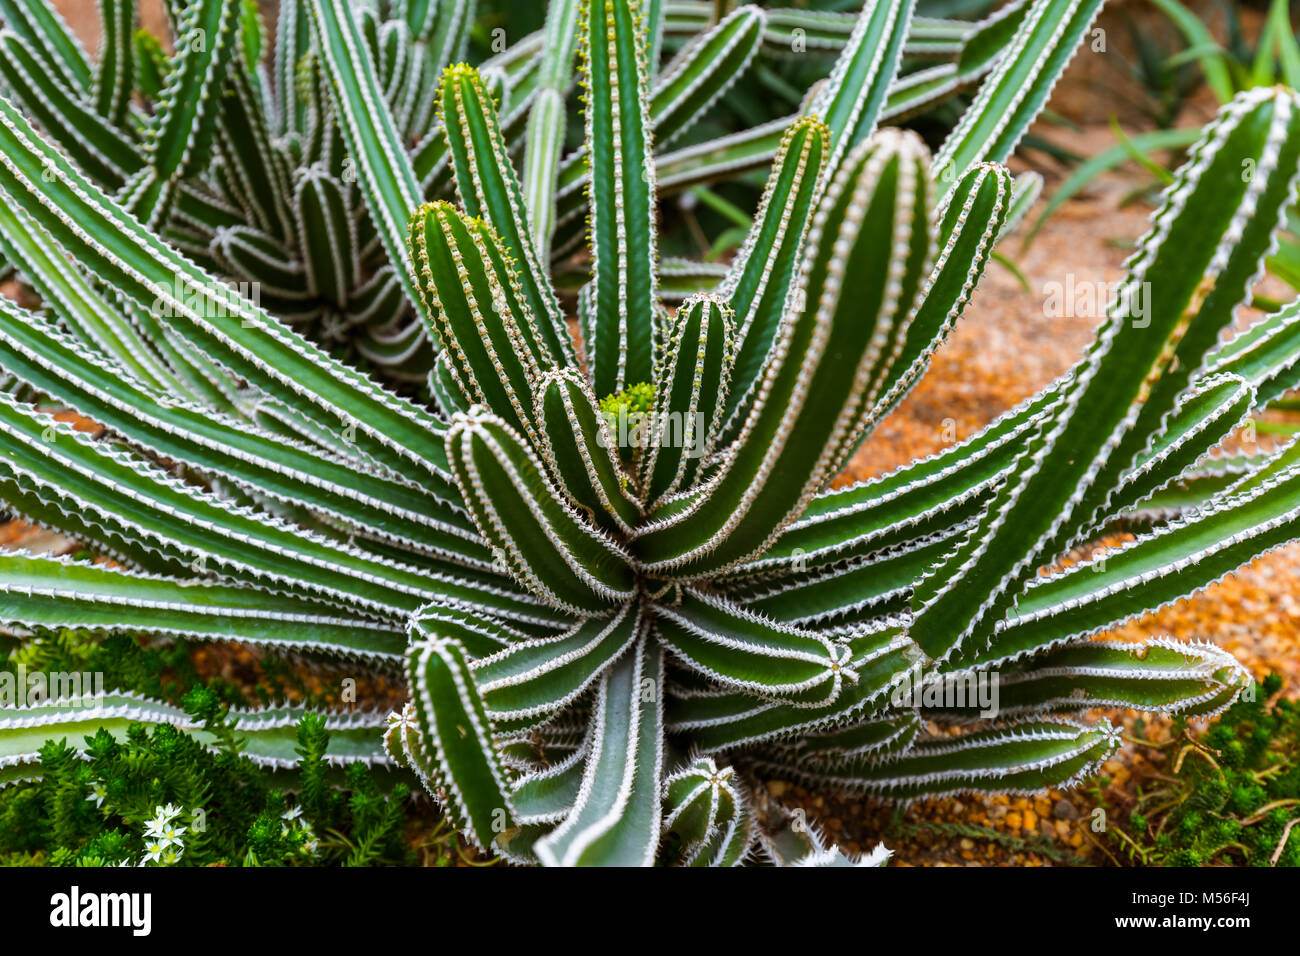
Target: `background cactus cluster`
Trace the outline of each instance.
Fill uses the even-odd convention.
[[[1300,533],[1300,467],[1295,450],[1209,458],[1254,409],[1300,384],[1299,302],[1236,332],[1300,173],[1300,101],[1281,87],[1243,92],[1221,110],[1170,184],[1094,342],[1073,369],[969,439],[872,481],[832,488],[849,459],[919,380],[966,306],[997,244],[1032,204],[1038,183],[1003,166],[1089,28],[1102,0],[1018,1],[975,26],[918,18],[912,0],[877,0],[850,18],[743,7],[710,25],[697,4],[602,0],[551,3],[545,28],[474,68],[462,64],[469,3],[285,3],[270,43],[253,8],[232,0],[172,0],[173,56],[132,30],[133,4],[103,0],[104,47],[88,61],[44,0],[0,0],[0,250],[34,307],[0,299],[0,496],[13,512],[82,540],[113,565],[0,552],[0,619],[19,634],[61,629],[229,640],[406,676],[410,699],[401,713],[326,713],[329,759],[394,764],[417,777],[477,846],[515,861],[554,864],[883,863],[884,849],[853,861],[761,798],[754,782],[773,775],[897,800],[968,791],[1035,791],[1077,782],[1115,749],[1119,735],[1093,708],[1208,715],[1230,705],[1250,678],[1228,653],[1197,641],[1094,642],[1093,634],[1197,590]],[[794,33],[837,54],[797,116],[674,152],[667,147],[745,71],[762,44],[789,44]],[[733,263],[721,270],[659,256],[657,203],[667,190],[770,165],[760,206]],[[38,774],[41,741],[181,719],[162,702],[119,694],[0,709],[0,784]],[[242,715],[247,757],[288,768],[299,708]],[[974,98],[939,149],[887,124],[969,87]],[[551,272],[553,262],[577,263],[583,277],[572,321]],[[583,146],[566,155],[566,108],[577,65]],[[937,692],[997,679],[996,711]],[[94,438],[48,413],[69,408],[104,427]],[[1107,553],[1088,549],[1122,522],[1137,536]],[[666,59],[664,37],[694,34]]]

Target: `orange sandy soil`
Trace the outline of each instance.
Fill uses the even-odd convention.
[[[856,456],[842,482],[876,476],[969,436],[1070,367],[1093,337],[1096,317],[1050,318],[1044,313],[1045,285],[1052,282],[1117,282],[1132,242],[1145,233],[1150,205],[1125,201],[1145,181],[1140,171],[1126,169],[1100,177],[1087,192],[1062,206],[1026,250],[1016,237],[1001,247],[1028,280],[1027,292],[1003,265],[992,263],[961,323],[937,354],[929,374]],[[1108,855],[1095,844],[1086,824],[1095,802],[1091,794],[1080,790],[1031,798],[971,797],[918,802],[901,815],[907,837],[890,841],[896,865],[1051,865],[1069,855],[1081,862],[1108,864]],[[1152,636],[1210,640],[1230,651],[1259,678],[1274,670],[1284,675],[1289,696],[1300,686],[1300,547],[1298,543],[1266,555],[1198,595],[1097,638],[1131,640]],[[1040,123],[1036,132],[1087,157],[1115,144],[1105,119],[1116,109],[1127,126],[1136,120],[1130,99],[1131,83],[1116,71],[1114,58],[1079,55],[1053,97],[1052,109],[1084,125],[1078,130]],[[890,824],[892,807],[812,791],[775,779],[767,784],[772,796],[791,806],[801,806],[849,851],[870,850]],[[1163,752],[1127,742],[1105,766],[1107,803],[1130,803],[1136,784],[1162,768]],[[0,526],[0,546],[64,553],[75,546],[65,538],[13,522]],[[228,679],[256,680],[256,654],[200,649],[200,664]],[[97,31],[92,6],[60,3],[90,46]],[[990,828],[997,838],[923,832],[936,822]],[[1202,96],[1192,101],[1179,125],[1202,125],[1213,113],[1213,102]],[[1046,176],[1048,197],[1068,172],[1047,162],[1015,162],[1013,169],[1036,168]],[[1257,292],[1278,299],[1289,299],[1286,287],[1267,280]],[[1167,732],[1167,722],[1154,721],[1144,735],[1158,742]],[[1108,713],[1111,720],[1131,727],[1135,712]],[[1123,35],[1114,19],[1100,21],[1121,44]],[[1259,315],[1243,307],[1239,322],[1247,324]],[[382,697],[392,697],[394,687],[374,687]]]

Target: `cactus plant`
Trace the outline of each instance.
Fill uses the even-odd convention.
[[[1293,449],[1222,465],[1204,460],[1255,406],[1300,383],[1294,304],[1225,340],[1268,254],[1300,169],[1300,103],[1284,89],[1245,92],[1222,111],[1172,182],[1093,346],[1066,375],[968,440],[879,478],[835,489],[833,479],[918,380],[968,302],[994,246],[1024,205],[1003,162],[1038,111],[1100,2],[1034,0],[965,116],[934,158],[915,134],[881,127],[910,21],[910,0],[867,5],[825,83],[782,133],[751,234],[718,286],[667,309],[660,298],[650,44],[637,0],[587,0],[574,22],[585,91],[583,169],[592,265],[572,332],[546,266],[547,228],[528,205],[564,177],[552,141],[536,150],[556,178],[512,164],[505,117],[483,72],[454,64],[440,77],[435,107],[458,202],[414,202],[375,70],[358,52],[362,26],[337,0],[316,0],[318,41],[359,183],[438,355],[429,380],[436,407],[401,397],[311,342],[185,255],[142,213],[179,186],[150,172],[135,190],[113,196],[8,99],[0,99],[0,228],[46,312],[0,301],[0,365],[23,388],[0,397],[0,496],[16,512],[90,542],[116,566],[0,553],[0,615],[11,629],[177,634],[350,659],[406,674],[410,703],[385,721],[363,713],[333,718],[335,758],[399,763],[416,776],[480,847],[518,861],[564,864],[882,863],[885,850],[854,861],[756,795],[753,782],[770,773],[897,800],[968,791],[1032,791],[1076,782],[1115,749],[1117,731],[1082,714],[1102,706],[1205,715],[1231,704],[1249,677],[1227,652],[1197,642],[1102,643],[1093,634],[1197,590],[1300,533],[1300,474]],[[0,709],[0,781],[37,773],[35,739],[173,716],[162,704],[116,696],[107,702]],[[254,760],[285,761],[285,716],[250,714],[240,728]],[[1135,516],[1150,524],[1131,544],[1062,567],[1060,559]],[[999,678],[996,714],[937,691]],[[106,428],[98,440],[50,417],[50,406],[72,408]],[[322,222],[336,205],[327,188],[311,196]]]
[[[100,4],[102,35],[97,62],[87,58],[47,0],[8,0],[0,5],[0,81],[16,105],[99,186],[205,270],[222,277],[337,355],[419,389],[433,360],[406,262],[404,232],[411,209],[421,201],[455,197],[444,135],[437,119],[437,84],[445,65],[464,56],[476,5],[468,0],[428,3],[286,0],[270,37],[252,0],[196,4],[167,0],[174,54],[148,33],[133,30],[134,0],[107,0]],[[814,79],[849,37],[855,17],[741,6],[716,25],[696,2],[656,4],[655,35],[676,49],[652,84],[651,114],[657,130],[657,154],[673,190],[759,168],[771,160],[789,116],[720,141],[670,149],[764,55],[806,45]],[[553,3],[546,30],[520,37],[479,66],[500,103],[504,136],[523,166],[527,201],[543,260],[550,255],[551,231],[558,222],[557,255],[562,257],[581,244],[584,208],[581,152],[561,157],[566,98],[572,82],[578,0]],[[917,17],[906,48],[920,68],[899,79],[886,115],[904,116],[943,101],[987,75],[1022,12],[1022,0],[986,24],[964,24]],[[683,291],[711,278],[711,270],[681,262],[669,274]],[[179,346],[170,359],[191,376],[212,377]],[[0,246],[7,275],[26,271],[21,251]]]

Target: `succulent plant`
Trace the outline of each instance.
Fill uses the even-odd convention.
[[[6,0],[0,4],[0,81],[13,101],[91,180],[193,261],[343,358],[415,388],[421,387],[434,356],[419,320],[405,252],[405,223],[418,202],[455,197],[445,139],[436,115],[438,81],[445,66],[464,56],[475,12],[471,0],[419,3],[286,0],[269,36],[254,0],[166,1],[174,53],[135,26],[134,0],[100,2],[102,37],[97,60],[89,60],[48,0]],[[661,171],[673,191],[761,168],[771,161],[789,116],[735,136],[668,151],[754,65],[757,56],[804,48],[814,77],[847,42],[855,16],[742,6],[714,25],[708,3],[654,4],[656,44],[675,48],[650,90]],[[546,30],[516,38],[479,67],[500,103],[503,134],[522,168],[542,260],[549,255],[551,230],[559,222],[558,256],[581,245],[584,221],[581,152],[562,157],[567,93],[572,84],[578,0],[552,3]],[[1025,7],[1021,0],[988,22],[975,25],[918,17],[907,41],[910,71],[892,94],[887,115],[900,116],[933,106],[978,81],[994,64]],[[678,261],[668,272],[670,298],[716,280],[715,269]],[[159,343],[187,377],[207,380],[213,372],[184,350]],[[6,275],[25,271],[19,251],[0,248]]]
[[[0,233],[45,313],[0,301],[0,365],[36,402],[0,395],[0,496],[15,512],[89,542],[116,565],[0,553],[0,616],[11,629],[176,634],[355,659],[358,667],[404,669],[411,700],[387,721],[363,712],[332,718],[332,757],[398,763],[414,773],[479,847],[515,860],[559,864],[883,863],[885,850],[853,861],[754,788],[771,774],[898,800],[966,791],[1032,791],[1076,782],[1115,749],[1116,730],[1079,715],[1102,706],[1209,715],[1232,702],[1250,678],[1228,653],[1196,641],[1094,642],[1096,632],[1200,589],[1259,554],[1300,535],[1295,450],[1226,461],[1207,457],[1255,407],[1300,382],[1296,303],[1229,338],[1294,190],[1300,162],[1300,103],[1288,90],[1250,91],[1224,108],[1171,184],[1093,346],[1067,374],[969,439],[882,477],[839,488],[832,481],[915,383],[966,306],[996,243],[1024,209],[1003,162],[1037,113],[1100,3],[1035,0],[960,123],[934,159],[915,134],[879,127],[905,46],[911,2],[876,3],[861,13],[828,80],[782,133],[752,232],[718,287],[663,306],[656,246],[656,170],[648,36],[637,0],[587,0],[574,23],[585,90],[584,180],[592,261],[572,331],[546,266],[548,176],[514,169],[503,110],[481,71],[453,64],[437,84],[438,123],[459,202],[413,202],[374,65],[360,54],[363,24],[335,0],[318,0],[315,28],[347,147],[375,222],[438,352],[429,382],[437,407],[402,398],[314,344],[185,255],[124,196],[112,196],[7,99],[0,99]],[[0,781],[38,772],[33,739],[172,716],[161,704],[117,698],[0,710]],[[284,761],[285,714],[240,723],[253,758]],[[1062,560],[1123,523],[1146,522],[1134,541],[1063,567]],[[105,428],[98,439],[50,416],[69,407]],[[947,689],[983,687],[996,678],[995,705]],[[400,250],[389,231],[409,221]]]

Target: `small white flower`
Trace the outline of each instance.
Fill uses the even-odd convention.
[[[295,806],[282,814],[282,819],[289,821],[297,820],[302,814],[302,810],[301,806]]]
[[[146,853],[141,863],[156,862],[160,862],[163,853],[168,849],[168,845],[160,840],[156,840],[145,844]]]
[[[94,801],[96,808],[101,808],[105,799],[107,794],[105,785],[101,783],[95,783],[92,787],[92,794],[86,797],[86,801]]]
[[[183,848],[175,845],[172,845],[165,848],[161,856],[160,861],[161,865],[169,866],[176,865],[180,860],[183,853]]]
[[[183,812],[181,807],[170,805],[155,807],[155,816],[144,824],[144,836],[162,840],[164,844],[179,843],[179,836],[185,832],[187,828],[176,826],[172,821]]]
[[[406,730],[412,730],[417,728],[417,724],[412,705],[407,703],[401,711],[394,711],[389,713],[386,718],[386,723],[389,728],[400,728]]]

